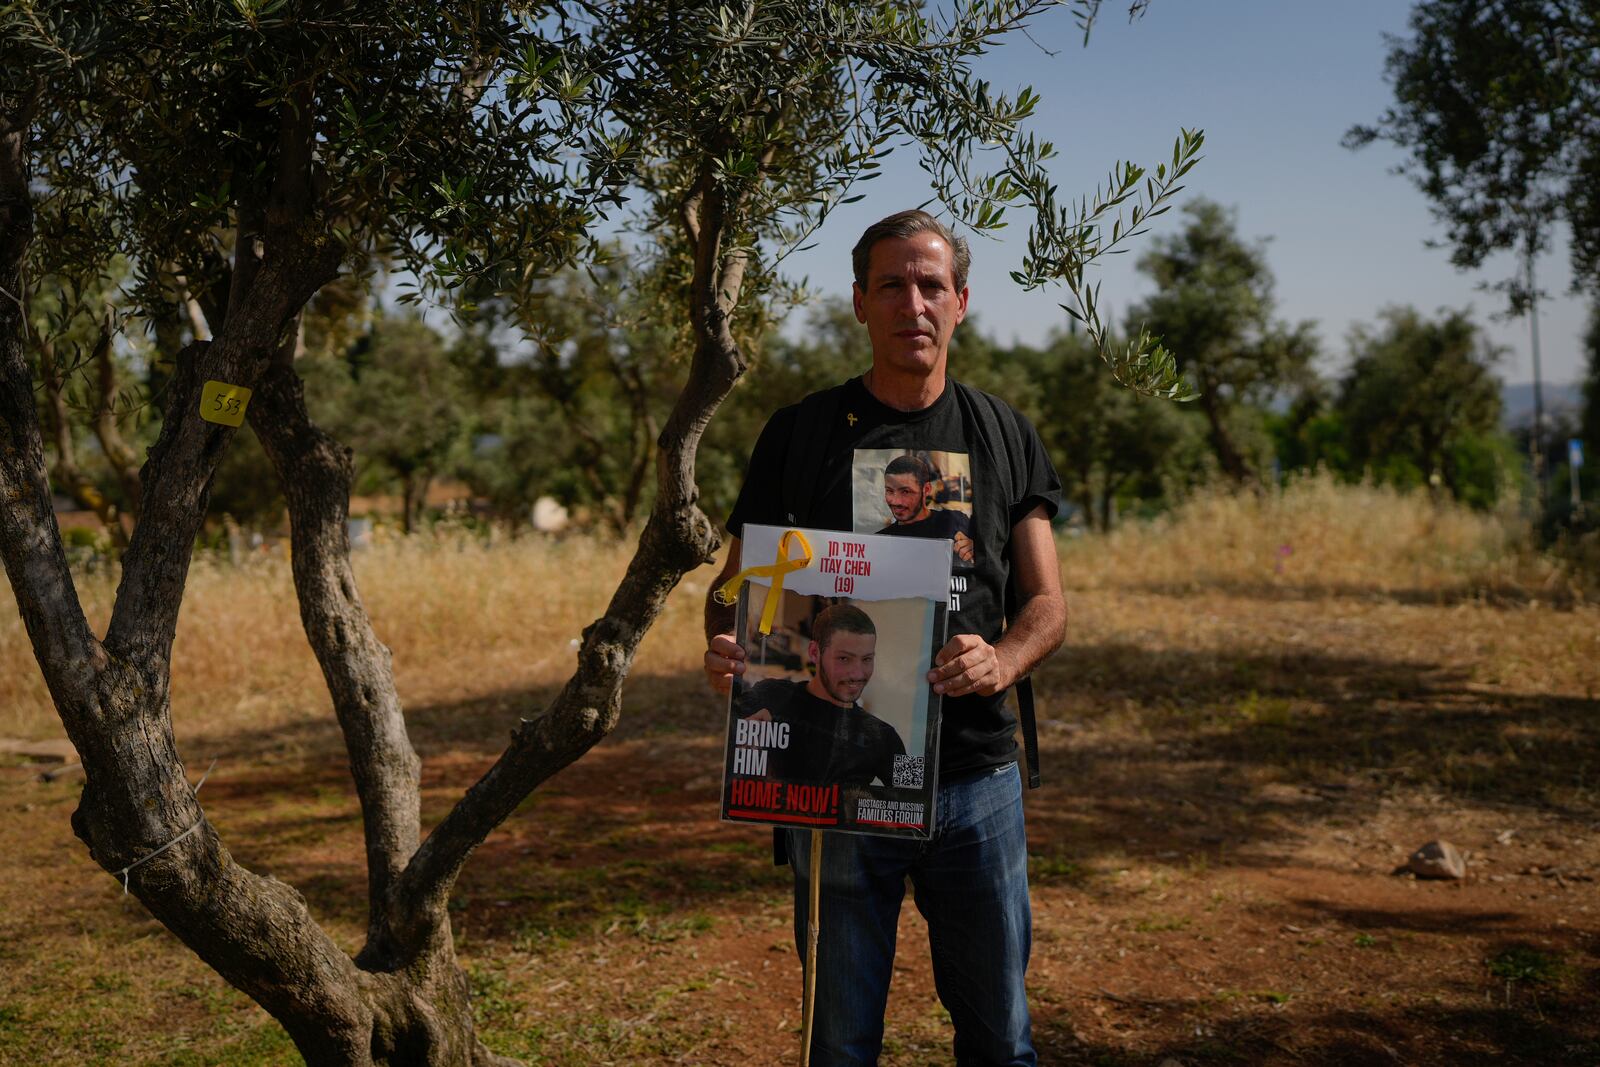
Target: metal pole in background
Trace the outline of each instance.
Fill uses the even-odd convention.
[[[1528,311],[1530,323],[1531,345],[1534,380],[1534,418],[1531,442],[1532,460],[1540,515],[1544,513],[1547,496],[1545,452],[1544,448],[1541,359],[1538,325],[1537,296],[1534,269],[1534,255],[1536,244],[1534,233],[1530,230],[1525,258],[1529,303]]]

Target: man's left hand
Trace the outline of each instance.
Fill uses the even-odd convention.
[[[974,634],[961,634],[952,638],[935,656],[936,668],[928,673],[928,679],[937,694],[954,697],[975,693],[988,696],[1007,688],[1014,680],[1009,662],[994,646]]]

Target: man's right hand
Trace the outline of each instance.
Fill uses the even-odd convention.
[[[746,653],[730,632],[713,636],[709,641],[704,658],[704,668],[710,685],[717,692],[723,694],[730,692],[733,676],[743,676],[746,666]]]

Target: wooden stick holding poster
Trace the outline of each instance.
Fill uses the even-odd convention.
[[[824,834],[813,831],[811,839],[807,940],[804,967],[804,975],[801,1067],[809,1067],[814,1019],[817,950],[820,933],[820,888]]]
[[[750,567],[723,588],[730,595],[737,588],[736,633],[747,654],[745,673],[734,679],[729,703],[721,818],[811,830],[810,905],[808,913],[802,1063],[809,1062],[820,917],[821,831],[928,839],[932,833],[937,778],[940,698],[926,681],[936,652],[945,643],[953,542],[751,525],[743,529],[744,559],[775,562]],[[795,545],[805,546],[805,563],[793,555]]]

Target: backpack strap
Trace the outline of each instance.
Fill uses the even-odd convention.
[[[842,385],[809,394],[800,402],[786,449],[780,493],[781,504],[785,522],[802,526],[809,525],[825,459],[826,441],[841,405]]]
[[[997,480],[1003,480],[1008,486],[1016,484],[1012,467],[1013,451],[1010,446],[1012,439],[1020,440],[1020,432],[1013,409],[1001,400],[983,391],[956,382],[957,395],[978,426],[980,440]],[[1039,788],[1041,781],[1036,712],[1031,676],[1023,676],[1014,686],[1030,788]],[[1005,618],[1008,626],[1014,618],[1016,601],[1009,571],[1005,589]],[[991,510],[1009,529],[1010,523],[1010,504],[1003,504],[1000,508]]]
[[[1028,768],[1028,787],[1036,790],[1041,784],[1037,725],[1031,676],[1023,676],[1014,686],[1018,706],[1019,718],[1023,735],[1024,752]]]

